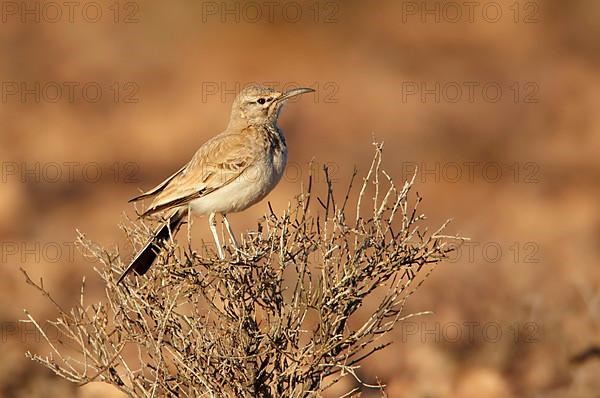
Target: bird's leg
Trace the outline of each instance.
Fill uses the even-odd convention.
[[[232,243],[237,252],[238,250],[239,252],[239,246],[231,227],[229,223],[225,214],[223,214],[222,217],[228,233]]]
[[[240,254],[246,257],[250,257],[240,249],[239,245],[226,216],[227,215],[223,215],[223,221],[225,225],[229,235],[239,261],[239,256]]]
[[[171,227],[170,222],[170,217],[166,217],[165,219],[163,216],[162,221],[167,224],[168,236],[165,240],[165,242],[169,242],[172,244],[174,244],[174,232]]]
[[[217,247],[218,254],[220,259],[224,259],[224,255],[223,252],[218,236],[218,232],[217,232],[215,216],[216,215],[214,212],[210,214],[209,219],[209,226]]]
[[[188,226],[187,225],[188,240],[188,244],[191,248],[191,229],[192,225],[191,210],[191,206],[192,205],[188,204],[187,218],[187,222]]]

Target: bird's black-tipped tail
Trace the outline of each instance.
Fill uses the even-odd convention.
[[[187,212],[180,210],[175,213],[156,230],[152,238],[148,240],[145,246],[139,251],[125,271],[121,275],[117,281],[117,285],[133,270],[139,275],[144,275],[150,268],[165,244],[165,241],[169,239],[170,234],[175,234],[179,228]]]

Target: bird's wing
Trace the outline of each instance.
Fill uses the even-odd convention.
[[[202,146],[180,173],[175,174],[156,195],[151,205],[142,216],[148,215],[188,204],[192,200],[202,197],[232,182],[257,160],[257,151],[252,149],[256,147],[247,134],[224,134],[213,138]]]
[[[179,169],[179,170],[163,181],[158,185],[154,188],[135,197],[130,199],[129,203],[138,201],[147,198],[154,196],[165,188],[169,182],[173,179],[178,175],[183,172],[187,165],[185,165]]]

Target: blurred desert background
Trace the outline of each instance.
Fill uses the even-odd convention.
[[[600,247],[600,111],[600,3],[594,0],[480,1],[469,7],[462,2],[355,1],[237,2],[184,1],[76,2],[71,12],[61,2],[3,2],[0,28],[2,99],[0,106],[0,232],[2,271],[0,282],[0,397],[91,397],[120,396],[104,386],[92,385],[79,389],[25,358],[25,351],[48,352],[37,334],[19,322],[25,307],[39,319],[51,319],[56,312],[35,290],[25,284],[20,267],[40,279],[64,307],[77,303],[82,276],[99,300],[104,290],[90,264],[72,246],[77,229],[104,246],[124,245],[125,237],[117,224],[134,211],[126,201],[143,189],[149,189],[180,167],[202,143],[225,128],[235,91],[252,81],[281,87],[314,87],[317,93],[287,105],[279,121],[289,144],[290,171],[268,199],[275,209],[283,209],[300,190],[311,160],[331,166],[338,185],[345,187],[354,167],[366,171],[373,153],[372,140],[385,141],[385,168],[398,180],[407,179],[418,164],[417,191],[425,198],[421,208],[432,228],[453,217],[448,231],[472,238],[450,262],[442,263],[408,304],[408,311],[432,311],[436,314],[412,319],[395,333],[395,344],[366,361],[359,374],[366,383],[386,383],[388,397],[600,397],[600,270],[598,262]],[[252,229],[267,210],[266,201],[230,218],[237,232]],[[211,238],[203,219],[193,224],[196,240]],[[350,378],[329,394],[339,397],[354,386]],[[363,397],[381,396],[365,388]]]

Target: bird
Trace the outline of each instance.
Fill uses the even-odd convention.
[[[209,227],[215,241],[220,259],[224,259],[224,254],[217,234],[216,215],[220,215],[233,245],[239,251],[238,245],[227,218],[227,214],[240,212],[264,199],[282,179],[287,161],[287,147],[285,138],[277,123],[282,107],[291,99],[303,94],[314,92],[312,88],[296,88],[285,91],[259,85],[252,84],[243,88],[233,101],[229,122],[225,130],[204,143],[195,153],[189,162],[152,189],[129,200],[130,203],[149,199],[153,200],[140,217],[162,214],[162,221],[117,280],[117,285],[132,271],[143,276],[150,268],[168,239],[176,234],[183,221],[190,216],[208,216]]]

